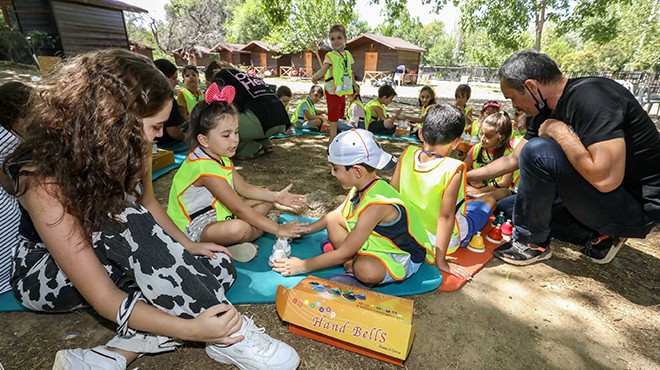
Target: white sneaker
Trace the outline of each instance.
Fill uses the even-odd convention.
[[[90,349],[83,349],[79,348],[75,349],[59,350],[56,355],[53,370],[126,370],[126,359],[121,355],[115,352],[109,350],[103,346],[98,346]]]
[[[233,345],[227,346],[217,344],[207,343],[206,348],[206,352],[211,358],[220,363],[225,364],[232,364],[243,370],[292,370],[298,367],[300,360],[298,355],[293,348],[281,341],[272,338],[265,333],[265,329],[256,327],[252,319],[243,316],[242,327],[234,336],[239,335],[244,335],[246,339]]]

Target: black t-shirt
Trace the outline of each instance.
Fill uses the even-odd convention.
[[[236,90],[236,95],[233,103],[241,113],[247,110],[252,111],[259,120],[264,132],[275,126],[282,125],[290,126],[289,118],[284,106],[262,78],[233,69],[223,69],[216,73],[214,80],[222,79],[226,85],[234,86]]]
[[[660,223],[660,136],[653,122],[632,94],[624,87],[615,81],[599,77],[589,77],[569,80],[551,117],[563,121],[573,129],[585,147],[600,142],[624,137],[626,145],[626,167],[622,186],[638,199],[652,220]],[[527,140],[537,136],[540,125],[549,117],[534,116],[525,136]]]
[[[173,98],[173,105],[168,119],[165,123],[163,129],[163,133],[161,137],[156,137],[156,144],[163,146],[168,145],[181,142],[180,141],[170,136],[167,132],[167,128],[170,127],[178,126],[184,123],[184,119],[179,110],[178,105],[175,98]]]

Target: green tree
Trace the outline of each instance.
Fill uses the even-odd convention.
[[[326,42],[330,25],[337,23],[349,25],[354,17],[353,9],[355,4],[355,0],[290,0],[284,1],[266,0],[261,3],[272,30],[267,40],[278,44],[279,50],[283,53],[290,53],[309,50],[315,54],[319,62],[322,63],[319,51],[321,46]]]
[[[260,40],[271,34],[271,29],[268,23],[263,20],[267,17],[259,0],[245,0],[233,8],[233,14],[225,25],[226,35],[226,42],[246,44],[254,40]]]

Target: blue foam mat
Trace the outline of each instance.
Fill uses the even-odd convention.
[[[227,294],[229,301],[236,304],[271,303],[275,302],[277,288],[280,284],[290,289],[307,276],[305,275],[283,277],[279,273],[272,271],[268,264],[268,258],[276,239],[273,235],[268,234],[259,238],[256,242],[259,246],[259,254],[251,261],[247,263],[236,262],[238,275],[234,284]],[[420,268],[416,274],[402,282],[393,283],[372,288],[375,291],[396,296],[403,296],[420,294],[436,290],[442,282],[442,276],[436,267],[425,263]],[[325,230],[291,241],[292,255],[303,259],[313,257],[320,254],[319,243],[328,236]],[[0,312],[19,311],[29,311],[15,299],[11,291],[0,295]],[[343,273],[343,268],[339,266],[310,273],[321,278],[327,278],[332,275]],[[316,219],[287,215],[282,215],[280,222],[289,222],[297,218],[300,222],[312,222]]]
[[[153,181],[175,169],[180,167],[183,162],[187,156],[187,152],[180,152],[178,153],[174,153],[174,163],[158,170],[152,172],[152,181]]]
[[[295,128],[295,135],[291,135],[283,133],[278,134],[271,137],[271,139],[280,138],[288,138],[294,136],[300,136],[304,134],[320,135],[328,137],[329,133],[322,132],[314,130],[305,129],[301,129]],[[399,137],[392,135],[374,135],[379,139],[405,141],[417,143],[421,142],[415,133],[408,137]]]
[[[259,246],[259,253],[257,257],[248,263],[236,263],[238,274],[237,280],[227,294],[228,299],[235,304],[260,303],[271,303],[275,301],[277,286],[282,285],[290,289],[307,276],[302,275],[289,277],[284,277],[270,269],[267,262],[275,240],[273,235],[268,234],[259,238],[256,242]],[[420,268],[416,274],[402,282],[398,282],[376,287],[372,290],[387,294],[397,296],[404,296],[425,293],[437,289],[442,281],[442,276],[436,267],[425,263]],[[293,256],[304,259],[313,257],[321,253],[319,245],[322,240],[328,236],[324,230],[319,232],[296,239],[291,242]],[[332,275],[344,272],[343,268],[339,266],[309,273],[320,278],[327,278]],[[286,215],[282,215],[281,221],[289,222],[295,218],[302,222],[313,222],[315,219]]]

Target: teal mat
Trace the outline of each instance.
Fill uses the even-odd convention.
[[[328,137],[329,133],[306,129],[301,129],[295,128],[295,135],[290,135],[282,133],[272,136],[271,139],[280,138],[288,138],[294,136],[300,136],[304,134],[320,135]],[[421,142],[415,133],[408,137],[399,137],[392,135],[374,135],[379,139],[393,140],[410,142],[419,143]]]
[[[283,277],[279,273],[272,271],[267,262],[276,238],[272,235],[268,234],[259,238],[256,242],[259,246],[259,253],[257,257],[248,263],[236,263],[238,274],[237,280],[227,294],[228,299],[235,304],[262,303],[271,303],[275,301],[277,286],[282,285],[290,289],[306,277],[302,275],[289,277]],[[425,293],[437,289],[442,281],[442,276],[436,267],[425,263],[420,268],[418,272],[405,281],[393,283],[373,288],[374,291],[396,296],[404,296]],[[293,256],[304,259],[313,257],[321,253],[319,245],[322,240],[328,236],[325,230],[296,239],[291,243]],[[332,275],[345,272],[342,267],[335,267],[309,273],[320,278],[327,278]],[[313,222],[313,219],[287,215],[283,215],[281,221],[290,221],[295,218],[304,222]]]
[[[289,277],[283,277],[268,266],[268,261],[275,239],[273,235],[268,234],[259,238],[256,242],[259,246],[259,253],[257,257],[248,263],[235,262],[238,274],[234,284],[227,294],[229,301],[236,304],[271,303],[275,302],[277,288],[280,284],[290,289],[306,277],[302,275]],[[405,281],[393,283],[373,288],[374,291],[396,296],[406,296],[424,293],[436,290],[442,282],[442,276],[436,267],[425,263],[420,268],[418,272]],[[292,249],[292,255],[304,259],[313,257],[320,254],[319,244],[327,235],[326,230],[296,239],[291,243]],[[11,291],[0,296],[0,312],[19,311],[29,311],[15,299]],[[332,275],[345,272],[342,267],[334,267],[310,273],[321,278],[327,278]],[[289,222],[295,218],[303,222],[312,222],[316,219],[306,218],[288,215],[282,215],[281,222]]]

